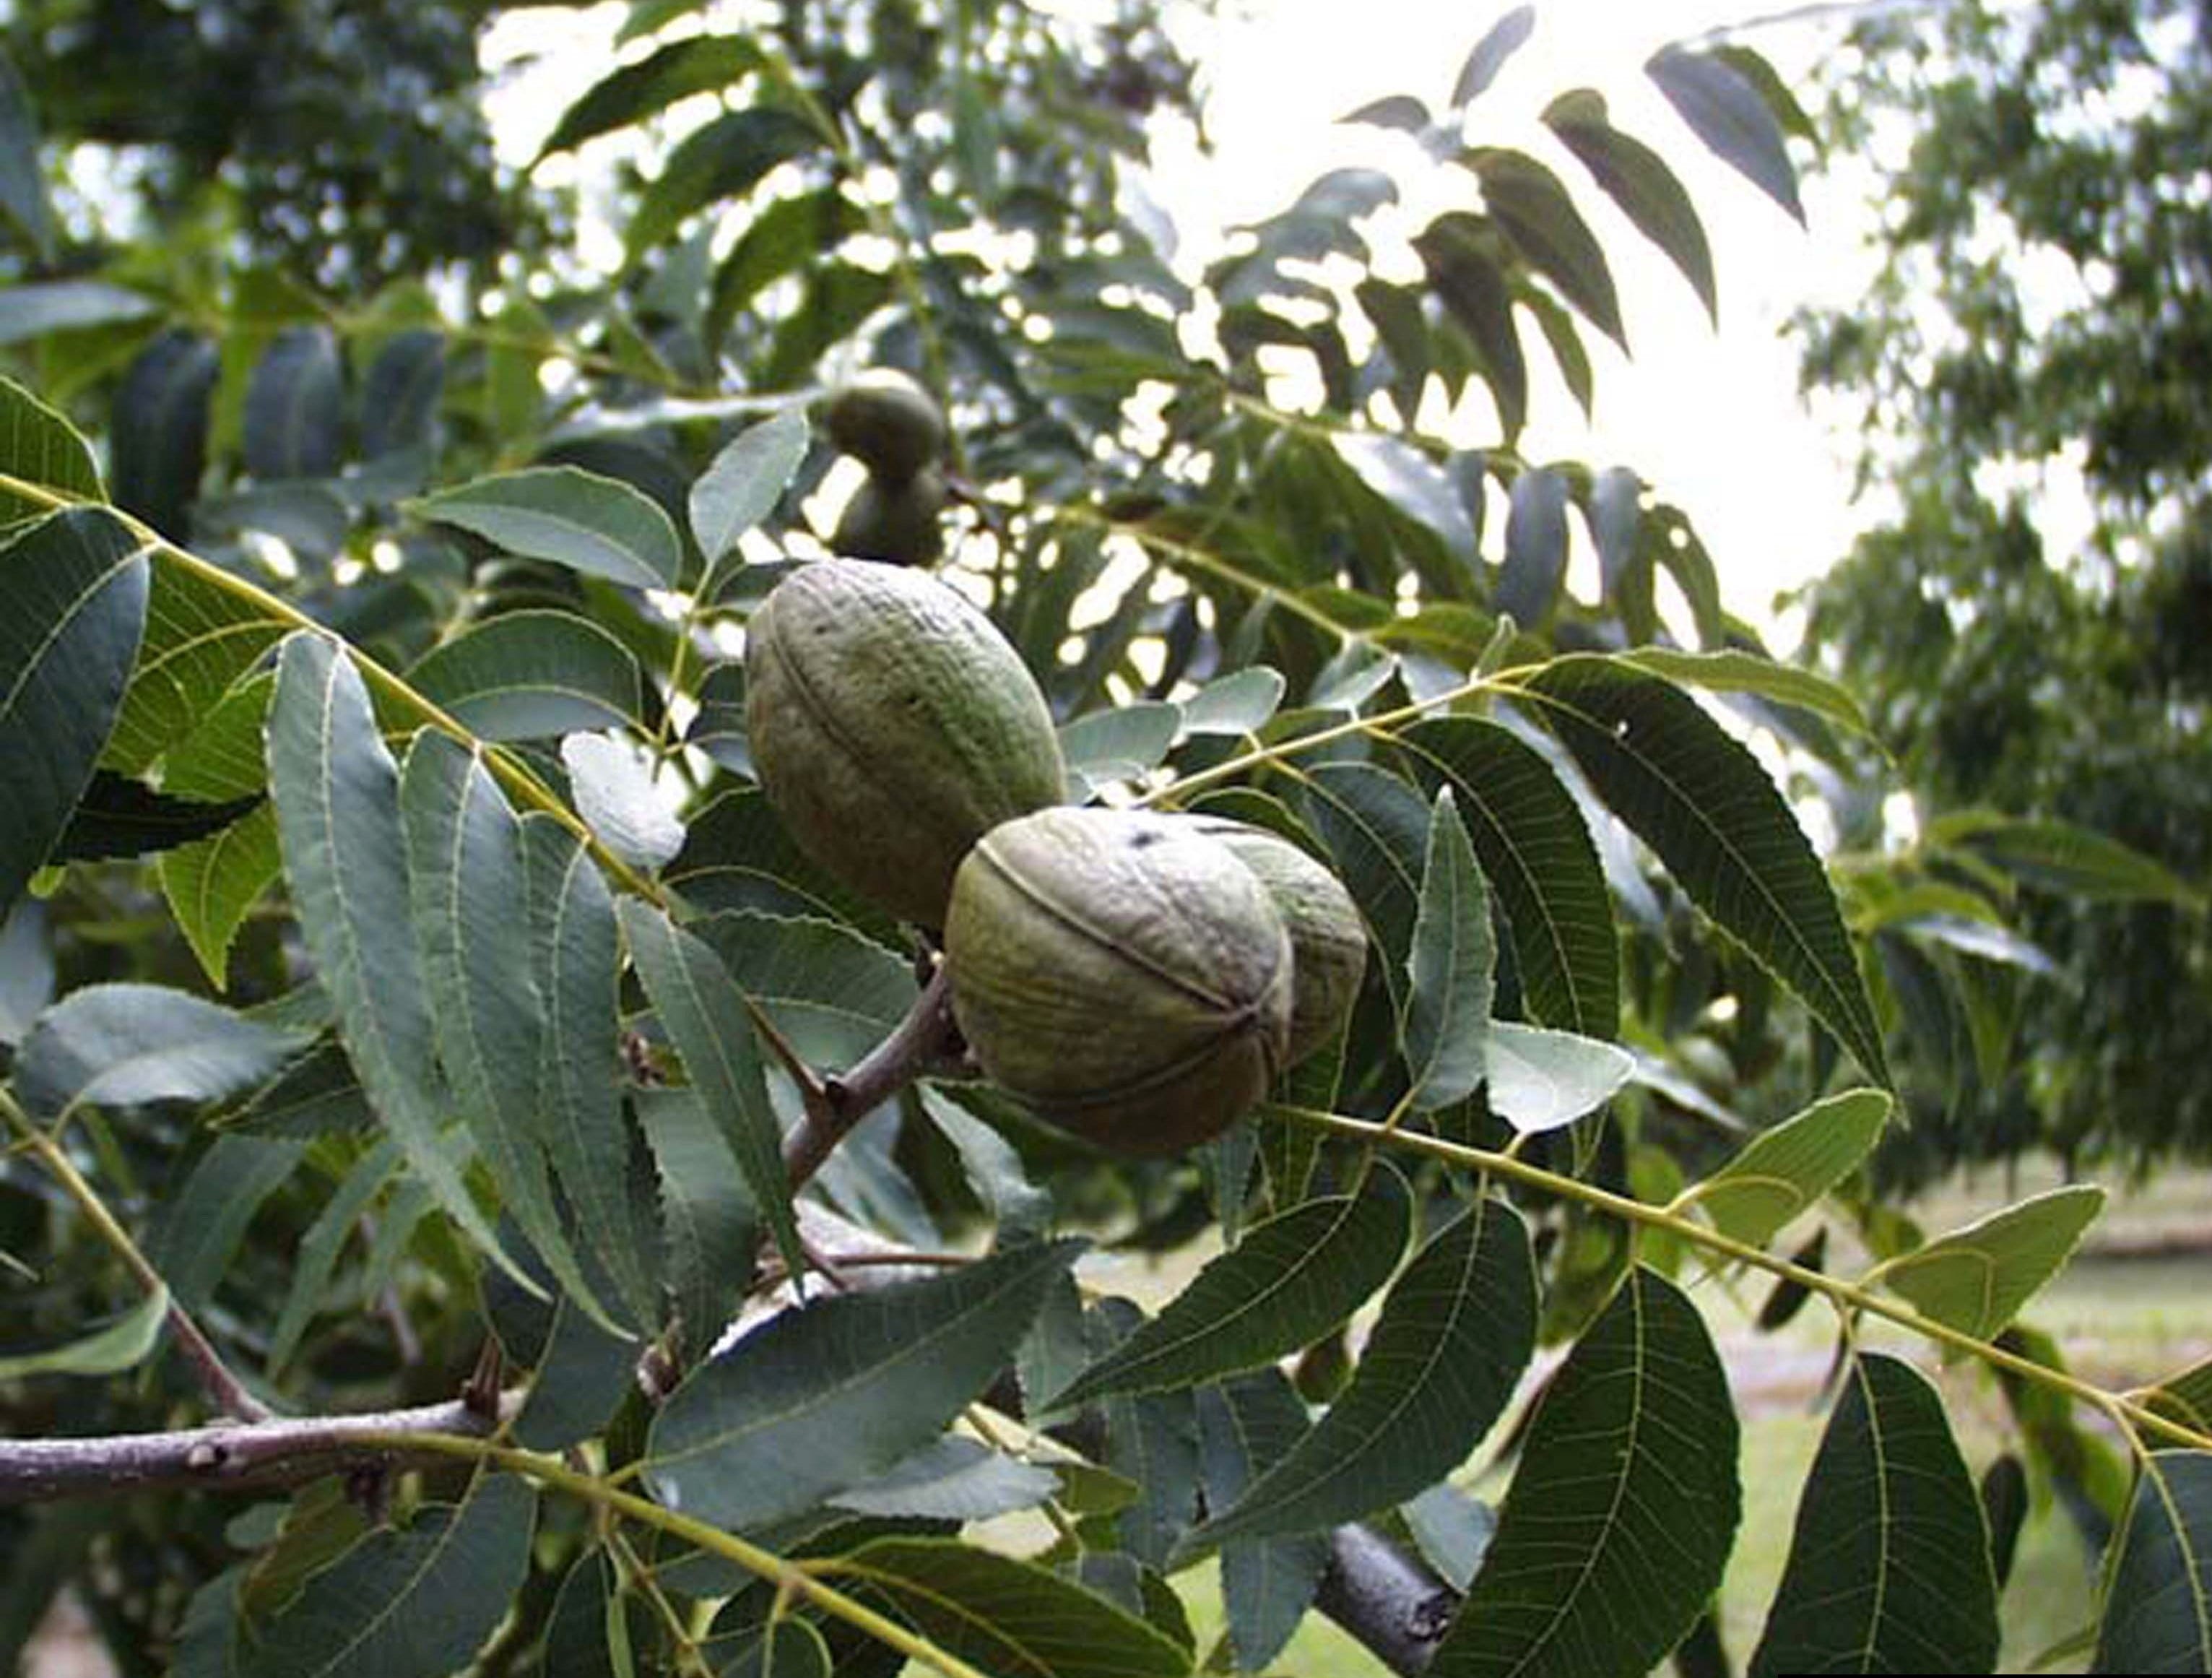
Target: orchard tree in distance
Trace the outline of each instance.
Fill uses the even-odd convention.
[[[2186,882],[2206,878],[2212,762],[2203,638],[2212,602],[2212,400],[2198,372],[2212,334],[2204,256],[2212,222],[2201,187],[2202,138],[2212,117],[2212,42],[2202,9],[2155,0],[2116,5],[2057,0],[2028,7],[1946,6],[1942,22],[1868,21],[1832,61],[1827,127],[1838,150],[1877,161],[1885,198],[1876,282],[1863,301],[1803,322],[1805,382],[1847,406],[1865,443],[1860,472],[1898,508],[1806,593],[1813,655],[1858,696],[1923,808],[1922,876],[1974,921],[2002,901],[2023,942],[2004,946],[1876,935],[1877,952],[1897,983],[1923,994],[1909,1057],[1925,1074],[1924,1122],[1887,1150],[1898,1176],[2045,1146],[2085,1166],[2203,1158],[2212,1146],[2212,1096],[2192,1064],[2212,1018],[2212,927]],[[2067,826],[1988,819],[1992,810]]]
[[[1870,980],[1847,918],[1883,878],[1833,882],[1742,729],[1831,761],[1868,725],[1844,689],[1771,660],[1728,615],[1690,519],[1628,466],[1525,457],[1524,421],[1553,381],[1589,403],[1589,331],[1626,343],[1613,265],[1658,253],[1717,308],[1711,252],[1665,149],[1701,143],[1793,211],[1795,104],[1753,54],[1671,47],[1645,67],[1681,123],[1647,139],[1575,88],[1525,134],[1490,131],[1483,97],[1539,21],[1521,8],[1480,34],[1454,82],[1352,112],[1389,166],[1332,172],[1201,276],[1174,271],[1127,206],[1148,119],[1191,106],[1190,74],[1141,9],[1088,27],[988,3],[760,6],[724,33],[704,7],[634,4],[617,67],[560,119],[548,155],[642,131],[656,160],[624,199],[623,269],[586,278],[552,259],[302,277],[241,246],[101,246],[47,199],[33,65],[7,82],[0,183],[24,278],[0,293],[0,483],[15,606],[0,634],[0,898],[7,906],[0,1199],[0,1632],[16,1638],[65,1582],[129,1667],[202,1675],[523,1673],[1145,1675],[1267,1669],[1310,1614],[1338,1620],[1390,1672],[1635,1674],[1719,1641],[1711,1608],[1739,1522],[1738,1414],[1693,1286],[1721,1269],[1835,1312],[1839,1378],[1751,1670],[1993,1670],[2008,1503],[1977,1486],[1928,1378],[1856,1336],[1877,1321],[1997,1371],[2035,1421],[2024,1450],[2106,1464],[2113,1547],[2093,1608],[2100,1670],[2204,1670],[2212,1374],[2112,1393],[2075,1380],[2014,1319],[2097,1214],[2100,1191],[2074,1187],[1928,1238],[1868,1197],[1863,1165],[1889,1126],[1893,994]],[[1115,1292],[1106,1256],[1204,1237],[1219,1253],[1152,1313]],[[1413,170],[1457,189],[1401,252],[1376,244]],[[1433,394],[1493,422],[1489,447],[1453,450],[1412,420]],[[1200,1642],[1177,1590],[1212,1563],[1224,1629]],[[1848,1275],[1808,1255],[1832,1225],[1872,1255]],[[1287,364],[1322,392],[1295,412],[1269,398]],[[1483,1462],[1510,1462],[1494,1502],[1464,1489]]]

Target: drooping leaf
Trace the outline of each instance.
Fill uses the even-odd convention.
[[[214,343],[187,328],[174,328],[155,337],[132,362],[117,391],[109,435],[109,469],[113,502],[174,539],[188,534],[188,509],[196,499],[207,459],[211,399],[221,361]]]
[[[146,1249],[179,1304],[192,1312],[203,1310],[232,1266],[259,1208],[291,1177],[308,1145],[304,1138],[264,1136],[233,1132],[222,1134],[197,1158],[180,1185],[173,1186],[165,1196],[145,1241]]]
[[[686,830],[658,782],[653,762],[629,739],[607,734],[586,733],[568,734],[561,743],[561,757],[569,775],[574,804],[595,836],[617,856],[635,866],[654,870],[681,853]]]
[[[1780,125],[1757,87],[1721,56],[1668,46],[1646,62],[1645,73],[1711,153],[1738,171],[1802,223],[1806,220]]]
[[[1449,785],[1486,878],[1505,910],[1526,1008],[1535,1021],[1602,1039],[1619,1029],[1619,944],[1605,879],[1586,824],[1571,795],[1541,756],[1498,724],[1469,716],[1425,720],[1398,738],[1423,786]]]
[[[268,1079],[308,1045],[310,1034],[271,1025],[180,990],[152,984],[122,982],[82,987],[43,1012],[20,1047],[14,1066],[15,1095],[32,1113],[52,1117],[83,1103],[126,1105],[166,1100],[206,1102],[240,1092]]]
[[[1595,655],[1569,655],[1546,666],[1528,684],[1541,721],[1564,741],[1601,797],[1650,847],[1699,908],[1796,993],[1878,1081],[1889,1081],[1881,1033],[1835,896],[1821,865],[1776,787],[1755,760],[1687,695],[1660,678]]]
[[[1148,1623],[1057,1573],[1001,1553],[943,1539],[884,1537],[820,1566],[836,1581],[879,1599],[939,1648],[1000,1678],[1179,1678],[1191,1669],[1188,1652]]]
[[[1280,672],[1264,666],[1250,666],[1211,681],[1182,702],[1183,728],[1188,734],[1237,737],[1254,733],[1266,724],[1279,707],[1287,686]]]
[[[1433,288],[1448,312],[1473,344],[1497,407],[1506,443],[1517,440],[1527,418],[1528,380],[1526,358],[1518,337],[1504,276],[1498,232],[1470,217],[1453,212],[1439,218],[1413,240]]]
[[[269,776],[283,859],[301,935],[337,1017],[338,1033],[373,1108],[405,1152],[410,1168],[477,1245],[512,1268],[463,1179],[465,1150],[449,1135],[422,961],[413,935],[397,770],[379,733],[364,684],[349,657],[322,635],[302,632],[283,643],[268,727]]]
[[[947,1434],[922,1447],[881,1476],[836,1494],[830,1500],[838,1507],[858,1513],[894,1517],[962,1521],[984,1520],[1036,1507],[1056,1495],[1060,1481],[1054,1470],[995,1451],[970,1438]]]
[[[622,1106],[618,1030],[619,945],[614,903],[604,879],[574,834],[548,814],[532,814],[521,821],[521,842],[528,879],[532,968],[544,1010],[543,1057],[536,1085],[544,1146],[582,1249],[607,1276],[632,1328],[649,1328],[659,1318],[653,1227],[640,1213],[631,1189],[632,1149]]]
[[[379,1529],[306,1584],[296,1596],[264,1626],[246,1664],[246,1678],[443,1678],[467,1663],[508,1613],[526,1574],[536,1499],[528,1485],[510,1474],[482,1476],[459,1506],[428,1505],[403,1527]]]
[[[634,1340],[611,1333],[592,1317],[577,1297],[556,1298],[544,1341],[531,1365],[533,1372],[530,1388],[514,1425],[516,1441],[526,1449],[548,1451],[563,1449],[604,1432],[611,1418],[635,1388],[639,1347]]]
[[[1382,955],[1380,969],[1397,1009],[1405,1007],[1407,975],[1431,815],[1429,803],[1399,777],[1370,765],[1328,763],[1310,771],[1304,787],[1305,809],[1311,828],[1327,847],[1339,874],[1367,924],[1371,940]]]
[[[2073,897],[2109,903],[2163,902],[2194,906],[2204,903],[2204,891],[2184,880],[2151,858],[2106,835],[2065,822],[2051,819],[2020,819],[1977,811],[1953,812],[1929,824],[1930,842],[1958,844],[2002,866],[2024,882]]]
[[[849,1068],[896,1027],[918,994],[912,964],[838,922],[811,918],[793,919],[747,911],[726,911],[702,918],[689,929],[720,957],[741,991],[761,1006],[799,1055],[818,1070],[834,1072]]]
[[[707,34],[684,38],[663,46],[645,58],[621,67],[590,88],[564,112],[538,150],[540,158],[578,146],[588,139],[635,125],[685,97],[727,87],[763,63],[759,46],[742,35]]]
[[[69,279],[11,284],[0,292],[0,344],[19,343],[52,333],[110,325],[139,319],[154,313],[158,306],[151,296],[128,288],[96,279]]]
[[[1326,1537],[1312,1533],[1236,1541],[1224,1547],[1221,1559],[1222,1595],[1237,1671],[1259,1671],[1276,1658],[1310,1606],[1331,1555]],[[1308,1429],[1304,1408],[1284,1374],[1270,1368],[1198,1392],[1201,1481],[1206,1510],[1217,1513],[1234,1506],[1249,1486],[1284,1456]]]
[[[690,1361],[706,1356],[738,1310],[754,1279],[760,1243],[759,1219],[727,1143],[692,1088],[641,1089],[635,1097],[639,1125],[657,1170],[667,1290],[676,1311],[679,1350]]]
[[[1683,1194],[1677,1206],[1698,1205],[1723,1233],[1751,1245],[1763,1247],[1789,1222],[1834,1187],[1866,1157],[1887,1122],[1895,1103],[1885,1091],[1856,1089],[1817,1102],[1784,1122],[1756,1136],[1723,1167]]]
[[[1486,147],[1465,153],[1460,160],[1480,181],[1486,210],[1532,268],[1551,281],[1567,301],[1625,350],[1627,346],[1615,285],[1603,249],[1558,178],[1545,166],[1520,151]]]
[[[9,605],[0,623],[0,915],[5,915],[58,840],[92,775],[114,723],[139,646],[149,588],[147,559],[127,530],[106,513],[87,508],[53,514],[0,549],[0,583]]]
[[[1428,1668],[1435,1678],[1512,1674],[1520,1678],[1583,1678],[1593,1673],[1645,1673],[1689,1631],[1717,1587],[1739,1520],[1738,1425],[1722,1367],[1698,1311],[1670,1284],[1641,1267],[1633,1270],[1555,1375],[1536,1411],[1484,1564]]]
[[[1417,918],[1413,930],[1401,1032],[1405,1057],[1417,1107],[1426,1111],[1451,1105],[1471,1095],[1485,1079],[1494,984],[1495,945],[1487,890],[1458,813],[1451,787],[1437,793],[1429,824]]]
[[[2063,1186],[2006,1207],[1878,1268],[1879,1280],[1930,1317],[1978,1338],[1993,1337],[2008,1326],[2029,1298],[2063,1266],[2106,1202],[2106,1191],[2094,1184]]]
[[[744,533],[758,526],[771,514],[805,454],[811,434],[804,410],[793,406],[740,433],[721,450],[691,489],[689,503],[690,520],[694,538],[710,566],[724,558]]]
[[[2092,1671],[2102,1674],[2178,1674],[2212,1672],[2212,1451],[2152,1451],[2142,1459],[2114,1556],[2108,1567]]]
[[[265,481],[329,477],[336,471],[343,453],[343,374],[336,338],[328,327],[319,325],[289,327],[276,335],[255,367],[246,396],[243,438],[246,465],[255,478]]]
[[[1565,481],[1555,470],[1547,467],[1526,470],[1515,479],[1509,508],[1504,560],[1493,598],[1495,606],[1523,627],[1536,628],[1547,623],[1557,604],[1565,575],[1568,557]]]
[[[283,1374],[317,1312],[331,1308],[333,1292],[329,1284],[341,1251],[401,1161],[398,1146],[387,1138],[376,1144],[351,1165],[298,1243],[290,1268],[290,1283],[276,1328],[271,1331],[264,1369],[271,1381]]]
[[[1235,1247],[1209,1262],[1177,1296],[1048,1403],[1049,1409],[1072,1409],[1110,1394],[1159,1391],[1195,1385],[1253,1369],[1302,1348],[1341,1324],[1389,1276],[1407,1242],[1410,1199],[1402,1180],[1388,1165],[1377,1165],[1359,1194],[1314,1200],[1255,1225]]]
[[[32,97],[11,58],[0,53],[0,208],[41,262],[51,261],[54,245],[53,219],[40,155],[40,137]]]
[[[623,898],[617,911],[624,938],[641,979],[703,1106],[737,1160],[754,1207],[767,1220],[787,1268],[795,1277],[806,1268],[781,1152],[781,1132],[769,1099],[761,1056],[739,992],[711,949],[657,909],[635,898]]]
[[[1674,263],[1717,325],[1717,294],[1711,246],[1695,206],[1673,170],[1656,152],[1611,125],[1603,98],[1589,89],[1578,89],[1557,98],[1546,110],[1542,119],[1640,232]]]
[[[765,105],[725,112],[688,137],[671,153],[663,171],[646,187],[625,234],[626,250],[633,262],[672,235],[689,216],[719,202],[744,194],[777,164],[805,155],[823,145],[823,137],[809,120],[779,106]],[[770,378],[767,386],[775,388],[781,381]]]
[[[183,795],[223,799],[258,790],[265,781],[259,741],[270,688],[247,675],[285,632],[286,625],[258,604],[240,597],[204,575],[157,556],[153,564],[140,654],[102,763],[122,774],[142,775],[160,761],[166,789]],[[193,739],[205,729],[206,741]]]
[[[363,375],[359,400],[362,457],[371,463],[410,449],[427,449],[434,440],[440,400],[444,391],[447,368],[447,337],[443,330],[420,325],[397,331],[379,348]]]
[[[1406,514],[1432,529],[1454,552],[1471,558],[1475,550],[1476,534],[1463,503],[1446,471],[1422,451],[1395,434],[1361,431],[1332,433],[1331,446],[1365,486]]]
[[[1796,1672],[1993,1672],[1998,1642],[1996,1591],[1979,1498],[1934,1389],[1910,1365],[1869,1352],[1856,1359],[1806,1483],[1787,1564],[1750,1671],[1753,1678]]]
[[[12,380],[0,377],[0,473],[62,500],[104,501],[106,497],[89,444],[64,416]],[[28,495],[15,489],[0,489],[0,526],[45,514],[55,504],[48,496]],[[4,131],[4,85],[9,72],[0,57],[0,131]],[[4,167],[0,167],[0,182],[4,182]]]
[[[1455,107],[1466,106],[1486,90],[1505,63],[1528,40],[1535,25],[1536,7],[1524,4],[1509,9],[1478,40],[1463,64],[1454,87],[1450,103]]]
[[[430,495],[416,505],[424,517],[472,532],[515,555],[550,562],[586,575],[639,588],[675,587],[682,570],[683,550],[673,524],[657,502],[625,483],[572,465],[531,468],[480,478]]]
[[[1487,1100],[1492,1110],[1524,1135],[1558,1128],[1597,1109],[1627,1083],[1637,1069],[1634,1057],[1618,1046],[1602,1041],[1509,1021],[1492,1021],[1488,1035],[1485,1055]]]
[[[250,813],[205,839],[163,854],[159,866],[162,891],[178,924],[210,981],[220,988],[227,983],[229,952],[252,907],[281,870],[281,857],[274,810],[265,801]]]
[[[425,976],[438,1058],[504,1207],[566,1294],[605,1321],[605,1312],[586,1280],[563,1228],[549,1174],[538,1085],[548,1023],[532,963],[516,959],[530,924],[529,897],[519,824],[478,752],[438,732],[418,734],[400,771],[399,800],[405,839],[413,927]]]
[[[1130,704],[1107,707],[1072,720],[1059,730],[1060,747],[1073,796],[1088,797],[1091,790],[1115,781],[1133,779],[1158,765],[1165,757],[1182,728],[1181,707],[1166,702],[1139,702]]]
[[[1699,686],[1716,692],[1747,694],[1811,713],[1871,739],[1871,727],[1856,700],[1844,690],[1815,672],[1738,650],[1698,653],[1656,647],[1636,648],[1622,655],[1624,661],[1684,685]]]
[[[408,672],[409,684],[481,739],[499,741],[552,737],[577,732],[635,725],[642,712],[641,678],[635,657],[605,631],[570,612],[520,609],[503,613],[441,642]]]
[[[743,660],[731,659],[707,667],[696,696],[697,709],[684,736],[686,746],[702,753],[718,767],[749,779],[756,778],[745,712],[745,678]]]
[[[1349,1384],[1308,1434],[1254,1482],[1237,1504],[1215,1512],[1196,1539],[1226,1546],[1243,1539],[1322,1529],[1401,1502],[1444,1477],[1467,1458],[1502,1413],[1534,1350],[1536,1321],[1534,1267],[1527,1228],[1517,1214],[1501,1202],[1483,1200],[1432,1236],[1390,1290]]]
[[[259,806],[260,798],[252,796],[213,803],[173,795],[107,769],[96,769],[49,858],[50,863],[143,857],[167,852],[220,832]]]
[[[939,1276],[865,1292],[836,1295],[781,1313],[693,1371],[670,1396],[653,1421],[646,1462],[655,1497],[690,1515],[738,1529],[792,1515],[880,1474],[938,1435],[1012,1359],[1051,1280],[1071,1266],[1082,1243],[1064,1242],[1013,1249]]]
[[[114,1375],[135,1367],[151,1353],[167,1322],[171,1298],[167,1286],[158,1286],[114,1321],[66,1344],[42,1351],[0,1353],[0,1381],[14,1381],[41,1374]]]

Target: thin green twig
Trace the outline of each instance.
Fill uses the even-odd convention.
[[[1380,1123],[1317,1110],[1275,1103],[1267,1111],[1361,1142],[1392,1146],[1535,1188],[1636,1225],[1662,1230],[1685,1242],[1780,1278],[1821,1296],[1840,1310],[1878,1317],[1995,1368],[2104,1411],[2137,1432],[2189,1448],[2212,1451],[2212,1436],[2185,1426],[2126,1397],[2035,1361],[1861,1286],[1781,1258],[1663,1207],[1647,1204],[1528,1163],[1512,1153],[1481,1149],[1403,1129],[1389,1133]]]

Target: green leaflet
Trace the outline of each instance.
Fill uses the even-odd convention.
[[[1721,1232],[1751,1245],[1763,1247],[1784,1226],[1855,1169],[1879,1137],[1894,1108],[1893,1099],[1882,1091],[1854,1090],[1817,1102],[1785,1122],[1756,1136],[1718,1170],[1686,1190],[1676,1201],[1676,1210],[1698,1207]]]
[[[658,503],[625,483],[569,465],[533,468],[483,477],[425,498],[417,508],[425,517],[470,531],[515,554],[554,563],[585,575],[641,588],[673,588],[681,576],[684,550],[674,527]]]
[[[2212,1452],[2155,1451],[2144,1457],[2107,1576],[2093,1672],[2118,1674],[2184,1674],[2212,1671]]]
[[[1224,1547],[1221,1558],[1221,1590],[1237,1671],[1260,1671],[1277,1657],[1306,1612],[1331,1558],[1328,1538],[1317,1532],[1236,1541]],[[1284,1374],[1268,1368],[1198,1392],[1201,1481],[1206,1509],[1223,1511],[1234,1505],[1249,1484],[1283,1457],[1308,1430],[1304,1407]]]
[[[106,499],[91,447],[63,415],[13,380],[0,376],[0,474],[63,499],[101,502]],[[0,525],[40,515],[51,509],[52,501],[11,489],[0,489]],[[0,66],[0,90],[14,81],[13,73]]]
[[[526,1572],[536,1498],[529,1486],[511,1475],[485,1474],[459,1506],[431,1505],[403,1528],[379,1528],[307,1583],[295,1599],[266,1625],[245,1665],[246,1678],[447,1678],[481,1646],[507,1613]]]
[[[109,739],[137,654],[149,592],[148,560],[127,530],[105,511],[85,508],[56,514],[33,525],[0,550],[0,583],[9,604],[0,620],[0,918],[4,916],[60,838]]]
[[[1649,1671],[1690,1629],[1717,1588],[1739,1521],[1738,1426],[1724,1375],[1701,1317],[1678,1290],[1650,1271],[1635,1268],[1552,1380],[1534,1418],[1487,1555],[1428,1670],[1437,1678],[1575,1678]]]
[[[1994,1337],[2008,1325],[2028,1298],[2063,1267],[2105,1203],[2105,1190],[2094,1185],[2070,1185],[2048,1191],[1994,1213],[1878,1267],[1869,1274],[1929,1316],[1980,1339]]]
[[[632,725],[642,713],[642,679],[635,655],[606,631],[569,612],[518,609],[503,613],[441,642],[408,671],[409,684],[483,740],[499,741],[553,737],[576,732]]]
[[[164,1100],[207,1102],[237,1093],[266,1080],[309,1045],[311,1034],[268,1024],[184,991],[149,983],[82,986],[41,1012],[19,1048],[13,1070],[16,1096],[33,1114],[55,1117],[82,1104],[128,1105]]]
[[[1490,1033],[1496,945],[1491,922],[1489,895],[1468,837],[1458,818],[1453,791],[1448,787],[1437,793],[1429,824],[1417,915],[1412,934],[1401,1034],[1416,1107],[1425,1111],[1449,1106],[1470,1096],[1486,1078],[1486,1051]]]
[[[795,1277],[806,1269],[781,1151],[781,1129],[769,1101],[760,1054],[738,991],[710,948],[648,904],[626,897],[617,913],[644,988],[684,1064],[692,1088],[737,1160],[753,1204],[765,1216],[787,1269]]]
[[[520,1278],[462,1178],[466,1152],[447,1133],[445,1095],[437,1073],[427,976],[413,933],[397,771],[379,733],[364,685],[348,656],[319,635],[301,632],[284,642],[269,722],[268,752],[272,802],[300,932],[337,1017],[338,1035],[377,1115],[400,1145],[410,1168],[477,1244]]]
[[[0,1356],[0,1381],[11,1381],[31,1376],[52,1373],[109,1377],[134,1367],[149,1355],[158,1342],[169,1310],[170,1295],[167,1287],[158,1287],[120,1316],[91,1334],[55,1348]]]
[[[1309,1433],[1194,1535],[1197,1542],[1229,1545],[1240,1539],[1323,1529],[1401,1502],[1443,1478],[1466,1459],[1501,1414],[1534,1348],[1536,1292],[1528,1233],[1518,1215],[1500,1201],[1483,1200],[1432,1236],[1391,1288],[1350,1383]]]
[[[878,1600],[940,1647],[1000,1678],[1181,1678],[1191,1669],[1188,1651],[1148,1624],[1058,1574],[1029,1562],[945,1539],[878,1539],[824,1565],[831,1577]]]
[[[438,1057],[504,1204],[563,1292],[605,1324],[608,1316],[585,1279],[556,1206],[546,1161],[546,1124],[538,1091],[547,1027],[544,997],[529,964],[518,972],[514,947],[519,930],[530,926],[529,900],[519,823],[477,752],[441,733],[419,733],[400,773],[399,799],[404,826],[414,929],[428,984]]]
[[[743,431],[723,447],[690,489],[688,509],[693,536],[711,568],[734,549],[739,538],[768,518],[804,458],[810,435],[805,410],[793,405]]]
[[[1949,1429],[1938,1394],[1911,1366],[1881,1354],[1864,1353],[1855,1362],[1809,1474],[1797,1514],[1790,1554],[1761,1641],[1749,1668],[1753,1678],[1797,1672],[1991,1672],[1998,1652],[1997,1591],[1979,1495]]]
[[[1424,787],[1449,784],[1486,879],[1505,911],[1528,1016],[1539,1023],[1605,1039],[1614,1036],[1619,1027],[1619,940],[1602,869],[1580,811],[1540,755],[1497,723],[1455,715],[1425,720],[1400,736],[1398,743]]]
[[[533,813],[522,818],[520,833],[528,885],[532,967],[544,1012],[543,1055],[535,1084],[544,1147],[568,1206],[574,1237],[607,1277],[630,1326],[645,1330],[658,1324],[660,1305],[654,1261],[656,1237],[631,1192],[632,1151],[622,1101],[618,1020],[620,952],[615,908],[609,889],[577,836],[549,814]]]
[[[1603,656],[1572,655],[1554,660],[1529,679],[1526,690],[1541,721],[1565,744],[1601,799],[1649,845],[1703,911],[1792,989],[1878,1082],[1889,1082],[1881,1032],[1835,896],[1822,866],[1773,783],[1753,758],[1688,696],[1665,680]]]
[[[1345,1322],[1394,1269],[1407,1240],[1410,1198],[1402,1179],[1387,1164],[1377,1164],[1360,1194],[1311,1201],[1253,1226],[1236,1247],[1209,1262],[1176,1298],[1045,1404],[1049,1410],[1070,1410],[1110,1394],[1157,1392],[1191,1386],[1261,1366],[1315,1341]]]
[[[840,1294],[783,1312],[690,1374],[656,1415],[647,1444],[647,1475],[655,1496],[670,1507],[731,1529],[754,1527],[810,1509],[828,1497],[873,1478],[934,1438],[1012,1357],[1052,1280],[1071,1266],[1084,1243],[1062,1242],[1015,1248],[944,1275],[862,1293]]]

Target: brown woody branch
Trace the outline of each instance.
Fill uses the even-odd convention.
[[[520,1408],[522,1393],[517,1389],[502,1394],[495,1414],[487,1414],[464,1400],[358,1415],[270,1419],[152,1433],[40,1440],[0,1440],[0,1505],[101,1496],[149,1489],[231,1491],[288,1486],[335,1473],[416,1466],[437,1460],[379,1448],[362,1437],[379,1433],[441,1432],[473,1437],[488,1436]]]

